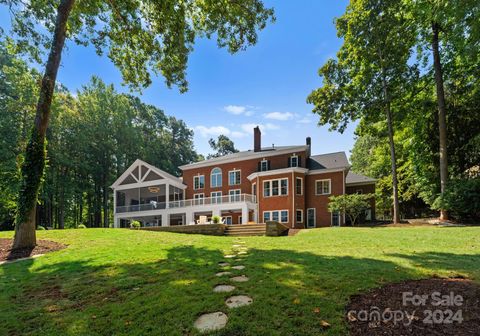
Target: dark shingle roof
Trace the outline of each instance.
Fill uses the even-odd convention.
[[[371,183],[375,183],[376,181],[377,180],[360,174],[359,174],[349,171],[349,172],[346,177],[346,182],[347,186],[349,184]]]
[[[298,152],[303,151],[308,149],[308,146],[304,145],[298,146],[284,146],[266,147],[262,147],[261,151],[257,152],[251,150],[234,153],[219,157],[197,162],[182,166],[179,168],[187,168],[206,165],[207,166],[219,163],[227,162],[231,160],[235,160],[244,159],[246,160],[251,159],[258,157],[262,157],[266,154],[279,151],[289,151],[293,152],[298,151]]]
[[[347,158],[344,152],[338,152],[334,153],[330,153],[319,155],[315,155],[310,157],[309,164],[309,169],[312,170],[330,169],[339,168],[344,168],[350,166]]]

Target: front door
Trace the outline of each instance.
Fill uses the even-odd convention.
[[[316,208],[310,208],[308,209],[307,210],[307,228],[313,228],[316,226],[315,209]]]

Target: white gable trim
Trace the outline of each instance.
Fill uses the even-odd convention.
[[[128,189],[134,187],[144,186],[158,184],[158,182],[166,180],[170,184],[177,187],[182,189],[186,189],[187,187],[182,181],[182,180],[162,170],[139,159],[137,159],[111,186],[112,189]],[[154,180],[145,182],[144,180],[148,175],[152,171],[164,178],[162,179]],[[121,184],[128,176],[132,176],[137,182],[137,183],[122,185]],[[139,175],[140,179],[136,178],[132,173],[138,166],[139,170]],[[146,172],[142,177],[140,166],[148,167]]]

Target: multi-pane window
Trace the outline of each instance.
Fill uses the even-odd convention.
[[[241,198],[241,190],[239,189],[235,189],[233,190],[229,190],[229,194],[230,202],[239,202]]]
[[[296,212],[296,222],[299,223],[303,223],[303,210],[299,209],[297,209]]]
[[[281,179],[265,181],[264,180],[263,184],[264,194],[263,192],[264,197],[277,196],[283,196],[288,195],[288,179],[284,178],[286,179]]]
[[[290,167],[298,167],[298,156],[294,155],[290,157]]]
[[[241,181],[241,179],[240,170],[232,170],[234,171],[229,171],[229,185],[240,185]]]
[[[205,185],[205,180],[204,175],[197,175],[199,176],[194,176],[193,181],[195,191],[197,189],[203,189]]]
[[[296,194],[298,195],[302,195],[303,193],[303,179],[300,177],[296,177]]]
[[[213,204],[217,204],[222,202],[222,192],[220,191],[216,191],[218,192],[211,192],[211,203]]]
[[[331,193],[331,180],[329,179],[325,179],[327,180],[317,180],[316,183],[316,195],[327,195]]]
[[[212,169],[211,174],[211,186],[212,188],[221,187],[222,185],[222,172],[220,168],[216,167],[217,168]]]
[[[194,194],[194,204],[197,205],[203,205],[204,203],[204,194],[202,193],[198,194]]]
[[[257,193],[257,185],[258,184],[254,183],[252,185],[252,193],[255,197]]]
[[[275,221],[283,223],[287,223],[288,221],[288,210],[276,210],[274,211],[264,211],[263,214],[263,218],[264,222],[270,221]]]
[[[267,171],[268,169],[268,160],[262,160],[260,163],[260,171]]]

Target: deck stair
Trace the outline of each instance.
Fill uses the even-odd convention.
[[[264,224],[239,224],[237,225],[228,225],[225,230],[225,235],[228,236],[264,236],[266,233],[266,225]]]

